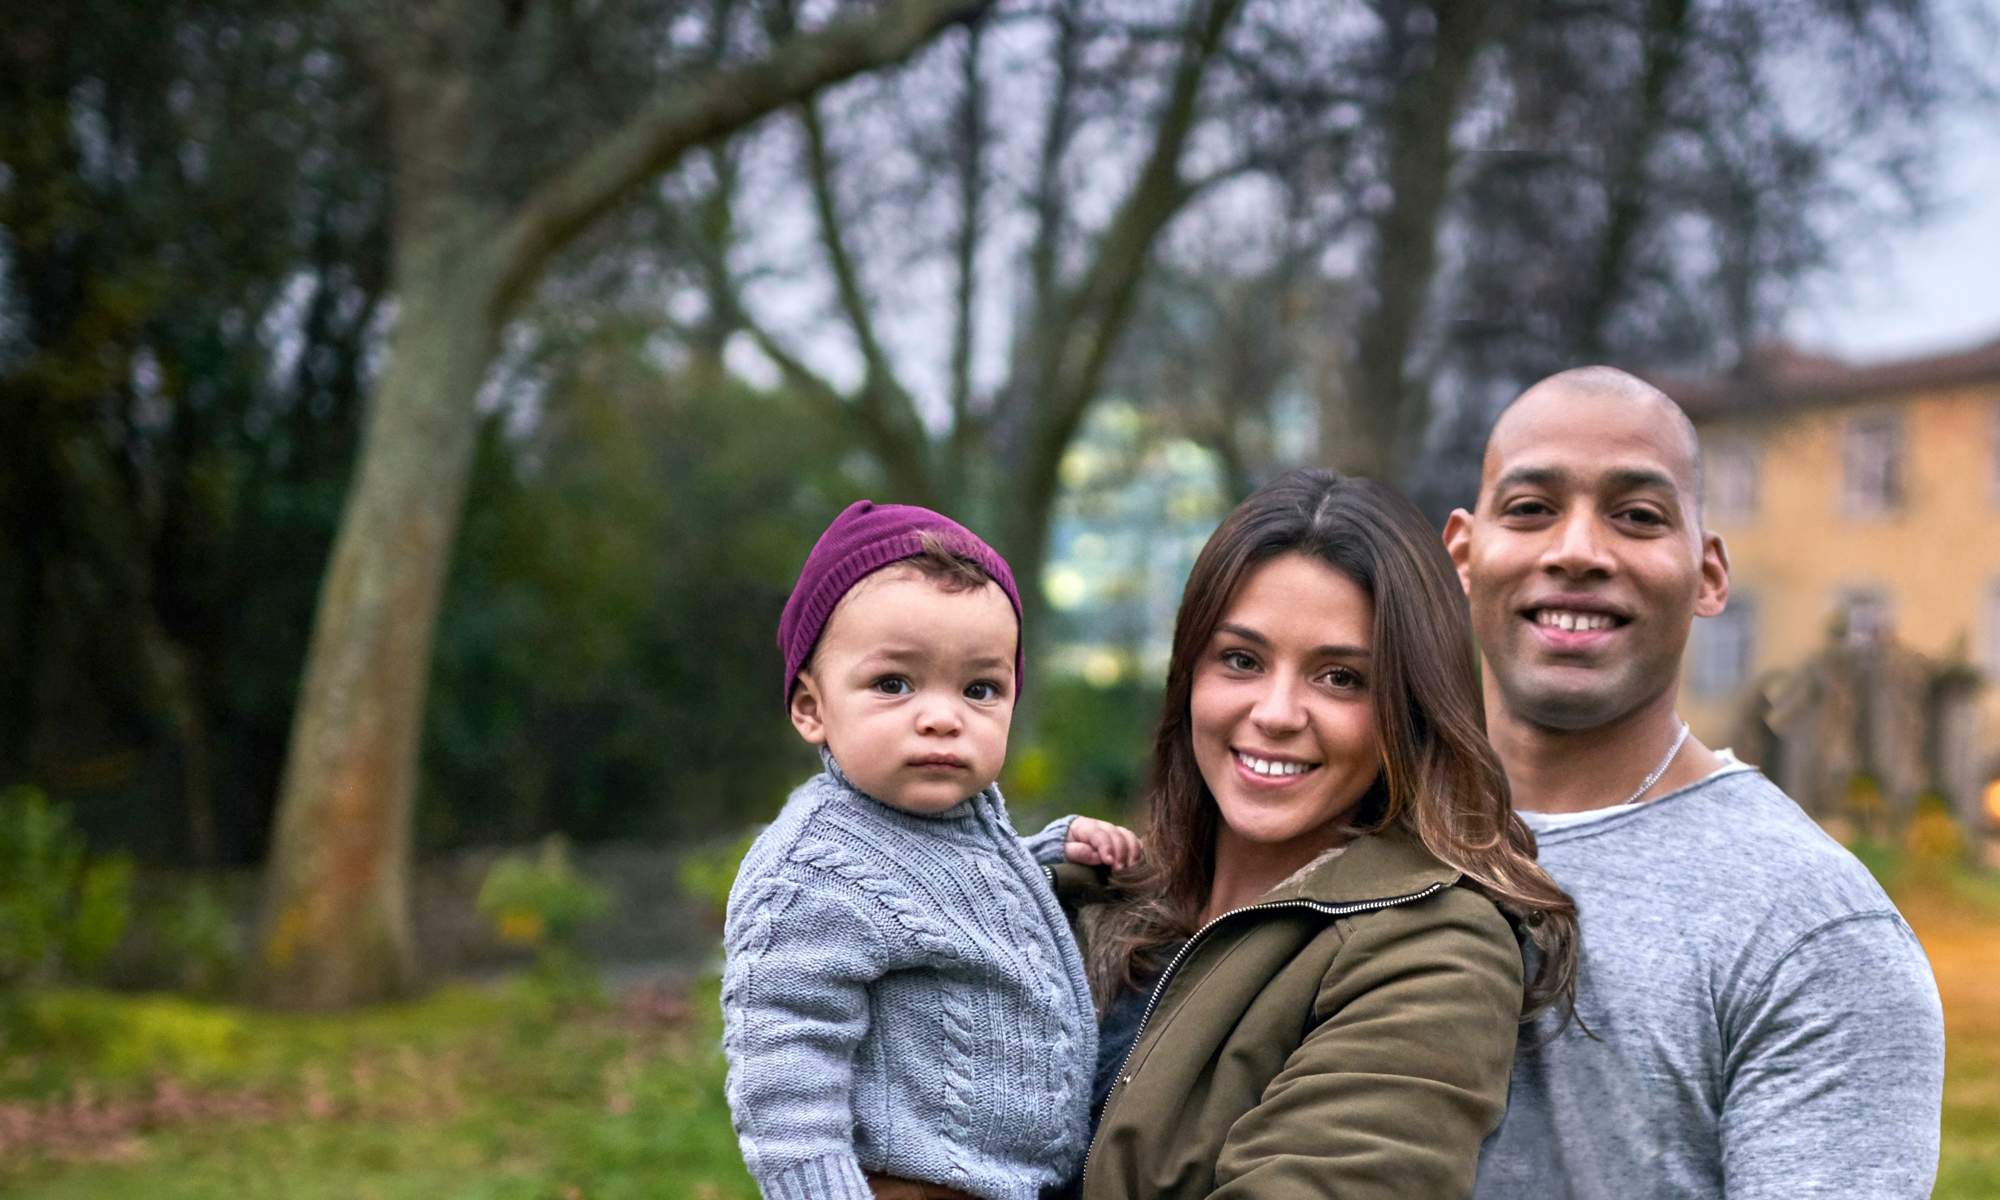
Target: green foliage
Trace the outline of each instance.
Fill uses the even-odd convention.
[[[1924,852],[1923,838],[1915,839],[1918,845],[1875,840],[1863,837],[1846,844],[1888,893],[1900,900],[1913,895],[1942,900],[1958,910],[1979,919],[2000,923],[2000,873],[1990,868],[1972,865],[1956,854],[1941,856]]]
[[[1847,848],[1855,855],[1886,890],[1896,891],[1901,885],[1907,860],[1901,849],[1893,843],[1860,836],[1848,844]]]
[[[1121,822],[1137,820],[1150,778],[1151,744],[1158,718],[1161,691],[1155,683],[1128,682],[1102,689],[1076,679],[1050,679],[1036,709],[1032,741],[1016,736],[1001,783],[1019,826],[1027,828],[1037,820],[1073,812]]]
[[[682,892],[706,902],[718,916],[726,909],[729,893],[758,831],[754,830],[735,841],[712,849],[690,853],[683,858],[677,873],[677,882]]]
[[[135,1082],[162,1071],[193,1083],[233,1078],[250,1066],[253,1049],[245,1021],[235,1012],[172,996],[123,997],[90,990],[42,989],[28,992],[17,1004],[7,1044],[14,1057],[9,1088],[17,1095],[45,1094],[72,1085],[80,1077],[102,1085]]]
[[[358,434],[363,359],[387,281],[380,103],[347,68],[330,21],[294,5],[195,0],[169,5],[64,4],[0,10],[0,241],[5,262],[0,333],[0,784],[35,776],[68,803],[95,845],[120,845],[148,861],[246,862],[260,857],[313,607]]]
[[[406,1044],[427,1055],[447,1047],[462,1031],[511,1029],[521,1016],[504,994],[445,988],[419,1001],[340,1016],[286,1015],[166,994],[122,994],[87,988],[42,988],[19,993],[14,1006],[5,1071],[0,1073],[0,1099],[45,1099],[73,1093],[79,1082],[109,1095],[140,1086],[163,1074],[193,1087],[261,1086],[297,1077],[309,1067]]]
[[[773,635],[791,582],[816,536],[855,492],[839,469],[844,446],[805,404],[698,371],[666,372],[648,360],[640,330],[611,330],[562,355],[532,428],[510,432],[502,416],[485,428],[441,623],[428,712],[419,830],[425,846],[564,832],[577,839],[694,840],[770,816],[814,761],[785,720],[778,698],[782,666]]]
[[[545,838],[535,859],[509,854],[495,863],[483,884],[476,903],[503,940],[537,949],[535,966],[513,985],[517,998],[531,1017],[531,1025],[543,1024],[562,1013],[600,1007],[604,997],[595,969],[570,943],[581,925],[606,913],[611,905],[603,890],[576,873],[568,860],[566,842],[559,834]]]
[[[64,968],[86,975],[102,963],[122,934],[130,916],[131,863],[122,856],[87,862],[83,837],[73,828],[67,808],[53,804],[39,790],[21,785],[0,793],[0,985],[46,982]]]
[[[196,881],[156,927],[161,953],[177,987],[192,995],[212,997],[226,992],[238,980],[243,960],[243,947],[228,907],[215,888],[205,881]]]
[[[576,873],[570,863],[565,842],[558,834],[544,839],[536,858],[508,854],[491,867],[477,898],[478,911],[490,918],[502,939],[533,947],[568,945],[580,925],[607,912],[610,901],[602,889]]]
[[[161,997],[54,991],[31,998],[44,1035],[0,1077],[0,1099],[67,1102],[83,1082],[101,1095],[141,1090],[162,1072],[199,1086],[257,1088],[292,1104],[277,1123],[166,1126],[140,1134],[140,1155],[109,1162],[64,1162],[17,1152],[0,1160],[0,1191],[23,1200],[340,1200],[360,1195],[393,1200],[552,1200],[572,1194],[606,1200],[754,1200],[755,1190],[741,1167],[724,1097],[716,996],[712,980],[690,998],[695,1024],[651,1034],[594,1016],[549,1024],[540,1038],[522,1038],[512,996],[450,988],[419,1001],[337,1017],[287,1016]],[[2000,1178],[2000,1140],[1989,1086],[1947,1098],[1937,1200],[1987,1198]],[[2000,1070],[1989,1049],[1953,1042],[1954,1069]],[[325,1117],[306,1114],[300,1101],[316,1086],[324,1096]]]
[[[120,855],[86,865],[77,881],[75,899],[63,939],[64,961],[86,974],[100,966],[116,945],[130,921],[132,868],[129,858]]]

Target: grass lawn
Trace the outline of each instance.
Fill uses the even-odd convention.
[[[724,1102],[713,985],[684,998],[655,993],[609,1010],[555,1017],[545,997],[519,984],[508,992],[449,989],[418,1002],[337,1018],[286,1017],[168,998],[60,992],[33,997],[0,1014],[0,1023],[32,1030],[36,1050],[0,1056],[0,1194],[29,1200],[475,1200],[755,1199],[737,1156]],[[1884,872],[1932,958],[1945,1003],[1949,1043],[1939,1200],[2000,1197],[2000,884],[1968,877],[1924,884]]]
[[[753,1200],[756,1194],[739,1161],[724,1104],[713,990],[645,1012],[607,1012],[554,1020],[532,997],[454,989],[411,1003],[338,1019],[283,1017],[174,1000],[62,992],[30,1001],[46,1052],[12,1057],[0,1095],[15,1102],[0,1112],[0,1142],[16,1141],[0,1158],[0,1194],[43,1200],[207,1200],[567,1200],[631,1198]],[[20,1146],[25,1111],[41,1121],[30,1145]]]
[[[2000,887],[1988,881],[1958,880],[1947,886],[1898,887],[1897,899],[1930,956],[1944,1003],[1947,1037],[1942,1156],[1935,1200],[1987,1200],[2000,1196]]]

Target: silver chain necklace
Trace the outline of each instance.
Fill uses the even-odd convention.
[[[1624,803],[1626,805],[1634,804],[1653,786],[1672,764],[1689,735],[1690,731],[1688,723],[1682,720],[1679,733],[1666,755],[1656,768]]]

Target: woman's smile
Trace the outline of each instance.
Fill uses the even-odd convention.
[[[1239,770],[1246,773],[1255,785],[1282,786],[1298,781],[1321,764],[1314,762],[1305,762],[1274,753],[1261,753],[1235,748],[1232,752]]]

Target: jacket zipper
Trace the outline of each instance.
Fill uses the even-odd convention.
[[[1444,890],[1449,884],[1438,881],[1417,892],[1401,896],[1342,904],[1335,904],[1303,899],[1276,901],[1251,905],[1222,914],[1208,922],[1186,941],[1169,962],[1154,985],[1131,1042],[1113,1080],[1099,1124],[1100,1131],[1115,1094],[1130,1080],[1126,1072],[1155,1011],[1174,975],[1205,935],[1221,923],[1239,915],[1283,909],[1305,909],[1331,917],[1343,917],[1362,914],[1428,898]],[[1094,1158],[1096,1140],[1094,1135],[1088,1149],[1078,1193],[1087,1190],[1090,1166]]]

